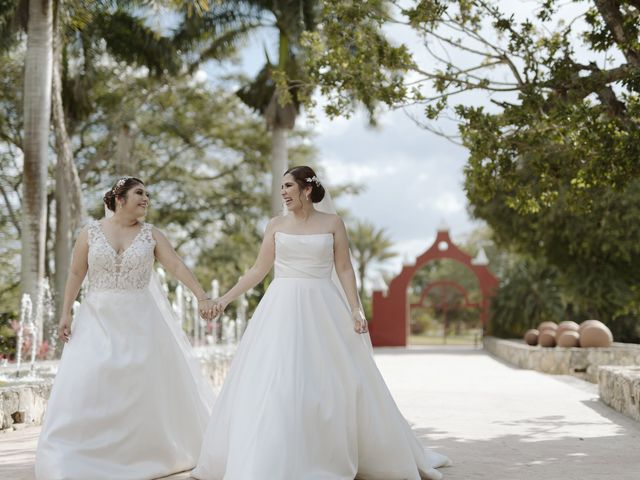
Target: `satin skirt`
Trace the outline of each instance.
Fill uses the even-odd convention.
[[[196,463],[209,413],[197,392],[185,358],[166,324],[160,318],[160,312],[148,289],[135,291],[107,291],[91,293],[81,306],[73,326],[71,339],[64,349],[47,408],[37,450],[35,467],[37,480],[144,480],[157,478],[193,468]]]
[[[397,407],[372,357],[368,337],[354,333],[350,312],[334,283],[330,279],[276,278],[271,284],[251,320],[237,351],[227,378],[214,407],[206,433],[198,465],[191,475],[201,480],[395,480],[441,479],[443,475],[434,468],[448,464],[449,460],[444,456],[423,448]]]

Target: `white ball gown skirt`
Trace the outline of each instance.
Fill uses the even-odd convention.
[[[81,306],[73,327],[71,340],[65,347],[51,394],[38,446],[35,469],[37,480],[145,480],[164,476],[193,468],[196,463],[209,411],[201,399],[187,361],[168,325],[161,318],[161,306],[153,299],[149,287],[141,290],[92,292]]]
[[[328,278],[282,278],[276,277],[257,308],[237,351],[226,381],[214,407],[198,464],[192,475],[201,480],[397,480],[439,479],[443,476],[434,468],[448,464],[447,457],[423,448],[397,407],[371,355],[368,337],[354,333],[350,312],[335,284]]]

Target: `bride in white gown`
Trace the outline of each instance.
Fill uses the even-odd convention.
[[[310,167],[295,167],[283,176],[282,195],[289,214],[272,220],[268,225],[256,263],[219,301],[219,310],[262,280],[275,262],[275,277],[257,308],[241,341],[224,385],[212,412],[198,464],[192,475],[201,480],[395,480],[439,479],[443,476],[434,468],[449,464],[446,457],[423,448],[395,404],[373,360],[366,321],[360,307],[344,224],[338,216],[318,212],[312,205],[322,199],[325,191]],[[334,266],[348,304],[331,278]]]
[[[167,299],[153,275],[154,257],[198,296],[200,313],[205,316],[212,315],[216,307],[175,252],[163,234],[148,223],[140,223],[137,219],[145,215],[149,200],[144,184],[134,177],[122,177],[105,196],[105,205],[116,214],[100,222],[93,222],[82,230],[75,245],[65,295],[59,335],[66,343],[49,401],[37,449],[35,468],[37,480],[147,480],[194,468],[213,400],[213,393],[203,376],[184,335],[177,326]],[[88,292],[72,325],[69,311],[88,272]]]

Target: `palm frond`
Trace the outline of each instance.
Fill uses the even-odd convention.
[[[18,38],[20,30],[26,30],[28,15],[28,0],[0,0],[0,51],[5,51],[11,48],[16,42]]]
[[[159,75],[166,71],[172,73],[178,72],[181,63],[178,53],[171,39],[160,35],[155,31],[145,25],[144,20],[122,10],[118,10],[110,14],[95,17],[95,25],[101,36],[105,41],[109,52],[115,58],[129,63],[148,67],[154,74]]]

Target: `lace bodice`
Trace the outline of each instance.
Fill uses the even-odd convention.
[[[334,260],[333,243],[333,234],[329,233],[313,234],[289,234],[282,232],[275,232],[275,239],[276,252],[275,257],[275,277],[302,278],[331,278]]]
[[[126,250],[118,254],[109,243],[98,221],[94,221],[88,226],[89,242],[88,265],[88,285],[89,291],[102,290],[137,290],[146,288],[149,283],[154,261],[155,240],[152,235],[152,224],[143,223],[140,231]]]

